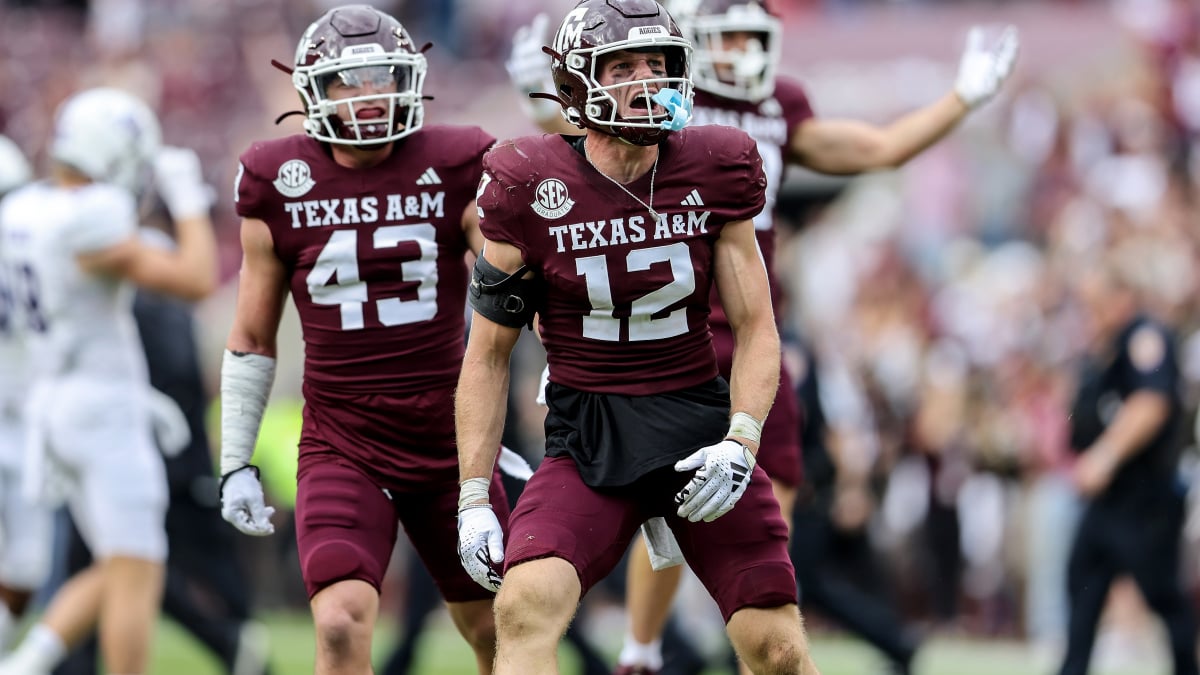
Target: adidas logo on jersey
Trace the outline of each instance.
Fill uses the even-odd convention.
[[[681,205],[688,206],[704,206],[704,203],[697,189],[693,189],[689,195],[681,202]]]
[[[442,183],[441,179],[432,167],[426,169],[420,178],[416,182],[417,186],[438,185]]]

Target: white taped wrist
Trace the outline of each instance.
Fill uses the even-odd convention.
[[[763,422],[756,419],[747,413],[741,412],[735,412],[730,419],[730,426],[726,436],[733,437],[744,438],[756,444],[761,443],[761,437]]]
[[[221,447],[220,470],[223,475],[241,468],[250,463],[274,378],[276,365],[276,358],[251,353],[237,355],[225,349],[221,372]]]
[[[458,510],[460,511],[473,506],[490,506],[490,480],[487,478],[472,478],[460,482],[460,493],[458,503]],[[482,504],[476,503],[482,500]]]

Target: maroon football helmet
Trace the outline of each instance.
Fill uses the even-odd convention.
[[[330,10],[310,25],[299,42],[294,61],[293,84],[299,92],[305,108],[304,129],[308,135],[320,141],[351,145],[372,145],[397,140],[417,131],[423,124],[422,90],[427,67],[426,60],[400,22],[375,8],[365,5],[347,5]],[[384,116],[360,117],[356,105],[371,101],[384,109]],[[356,94],[349,97],[330,97],[331,85],[351,91]]]
[[[582,0],[566,15],[557,32],[552,47],[552,73],[558,97],[564,107],[564,115],[571,123],[617,137],[638,145],[655,145],[668,131],[662,127],[671,114],[653,112],[658,109],[647,103],[647,115],[633,118],[621,117],[614,90],[632,86],[641,88],[647,99],[660,90],[675,89],[690,110],[692,83],[689,75],[691,47],[668,12],[653,0]],[[599,81],[599,67],[604,55],[623,50],[644,51],[661,51],[666,59],[666,76],[604,86]]]
[[[727,98],[757,102],[769,98],[773,93],[781,49],[781,23],[770,11],[763,0],[668,0],[667,6],[678,22],[683,35],[692,42],[694,50],[692,75],[696,88]],[[749,34],[743,46],[726,48],[725,35],[734,33]]]

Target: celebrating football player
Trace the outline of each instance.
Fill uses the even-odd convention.
[[[816,118],[801,85],[777,74],[781,47],[781,23],[760,0],[672,0],[666,4],[695,51],[691,76],[696,90],[692,124],[720,124],[744,128],[757,142],[767,177],[766,208],[754,218],[756,234],[770,272],[774,263],[773,209],[786,165],[799,165],[823,173],[847,175],[901,166],[951,131],[973,110],[993,97],[1011,72],[1019,44],[1015,28],[1007,27],[991,45],[980,27],[970,30],[953,89],[932,103],[882,127],[853,120]],[[659,641],[682,570],[678,567],[652,572],[648,552],[638,548],[630,565],[627,596],[632,628],[620,658],[619,675],[653,674],[661,665]],[[797,402],[790,374],[781,366],[780,388],[770,418],[766,421],[759,461],[771,479],[785,520],[789,522],[802,476]],[[514,83],[524,94],[556,90],[545,81],[544,18],[540,17],[517,33],[507,66]],[[723,376],[729,377],[734,336],[716,298],[710,320]],[[532,99],[526,107],[541,127],[550,132],[577,133],[577,129],[544,99]],[[900,651],[891,656],[904,668],[911,655]]]
[[[735,648],[756,672],[815,674],[797,607],[794,572],[787,555],[787,531],[765,472],[755,464],[764,421],[775,395],[781,358],[765,269],[755,240],[753,219],[765,205],[766,174],[755,142],[741,130],[716,126],[684,128],[691,110],[690,45],[668,14],[653,0],[583,0],[563,18],[551,49],[557,97],[566,118],[585,129],[585,136],[531,136],[500,144],[487,154],[478,200],[486,246],[475,267],[471,294],[474,322],[459,383],[457,411],[461,477],[459,541],[463,562],[481,585],[500,588],[496,601],[497,673],[556,673],[555,651],[581,597],[616,566],[640,524],[664,516],[683,554],[719,605]],[[509,356],[522,329],[536,314],[549,363],[546,458],[534,473],[511,516],[507,549],[489,485],[507,393]],[[720,376],[706,319],[714,283],[737,343],[729,382]]]

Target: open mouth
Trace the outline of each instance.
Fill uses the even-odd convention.
[[[627,117],[650,119],[666,115],[666,109],[652,100],[652,93],[639,93],[631,98],[629,102],[629,111],[631,114]]]
[[[386,112],[384,109],[377,107],[371,107],[355,111],[355,125],[361,134],[367,136],[380,136],[387,133],[388,122]]]

